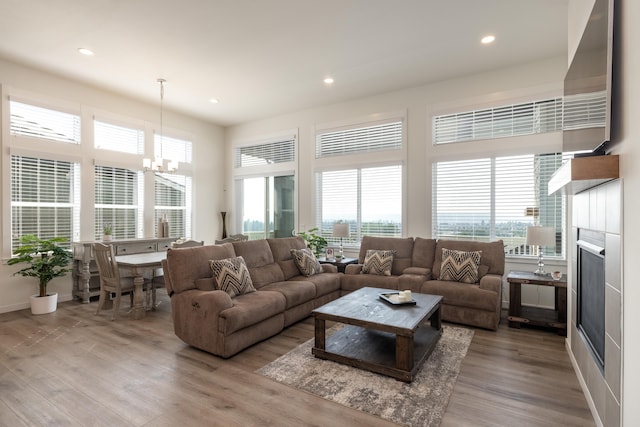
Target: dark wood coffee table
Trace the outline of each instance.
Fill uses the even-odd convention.
[[[442,296],[413,293],[414,305],[393,305],[379,298],[380,293],[389,293],[398,291],[386,289],[365,287],[320,307],[313,311],[315,319],[315,345],[311,351],[316,357],[341,363],[389,376],[407,382],[413,381],[418,370],[434,349],[442,333],[440,310]],[[334,321],[347,325],[335,333],[326,337],[326,321]]]

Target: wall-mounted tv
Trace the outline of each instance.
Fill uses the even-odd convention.
[[[564,87],[563,136],[563,152],[581,151],[587,151],[603,155],[611,138],[612,85],[614,0],[596,0],[574,57],[565,77]]]

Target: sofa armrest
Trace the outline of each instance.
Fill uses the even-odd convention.
[[[322,265],[323,271],[325,273],[336,273],[338,272],[338,268],[335,265],[327,263],[324,263],[320,265]]]
[[[497,293],[501,296],[502,288],[502,276],[494,274],[487,274],[481,278],[479,284],[479,289],[489,290]]]
[[[431,269],[429,268],[415,267],[409,267],[405,269],[404,269],[402,273],[403,274],[421,275],[426,277],[428,280],[431,276]]]
[[[347,264],[345,268],[345,274],[360,274],[362,270],[363,266],[363,264]]]

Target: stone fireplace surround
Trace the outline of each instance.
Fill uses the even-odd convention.
[[[571,257],[571,273],[570,322],[567,343],[573,364],[592,410],[600,425],[609,426],[620,426],[621,414],[622,356],[622,243],[622,180],[617,179],[574,195],[572,200],[573,220],[571,238],[569,245]],[[605,360],[603,373],[595,361],[583,337],[576,327],[577,287],[577,248],[576,243],[579,228],[605,233]]]

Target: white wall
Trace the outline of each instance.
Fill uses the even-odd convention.
[[[224,204],[222,185],[224,178],[224,128],[184,115],[164,109],[163,127],[184,131],[193,136],[193,175],[194,193],[193,222],[193,237],[211,243],[220,233],[219,211],[223,210]],[[34,95],[80,105],[83,109],[103,111],[156,124],[159,120],[159,104],[145,104],[122,95],[97,89],[89,85],[65,79],[54,75],[6,61],[0,60],[0,82],[4,102],[8,93],[12,91],[28,92]],[[4,259],[0,267],[0,312],[12,311],[30,306],[28,297],[36,291],[37,287],[34,279],[10,276],[19,266],[9,267]],[[59,299],[63,301],[71,299],[72,283],[70,275],[52,281],[49,290],[59,293]],[[11,239],[6,233],[10,209],[3,209],[2,226],[0,230],[0,238],[3,243]],[[7,175],[0,164],[0,175],[2,180],[6,179]],[[85,233],[80,238],[89,240],[94,237]],[[0,123],[0,134],[4,135],[1,126],[7,126],[7,121]],[[93,218],[82,219],[93,222]],[[1,188],[9,188],[5,184]],[[3,156],[8,155],[4,150]]]
[[[536,100],[561,95],[567,59],[563,57],[518,67],[369,97],[353,101],[302,111],[227,128],[225,136],[227,147],[227,163],[231,164],[231,144],[256,139],[288,129],[299,129],[298,180],[297,230],[309,229],[314,223],[313,187],[314,127],[318,125],[375,116],[376,114],[400,111],[407,111],[407,158],[406,162],[407,182],[405,236],[431,236],[431,162],[455,156],[476,157],[494,154],[507,155],[534,151],[540,153],[561,151],[561,133],[488,141],[452,144],[434,147],[431,142],[431,114],[442,113],[522,101]],[[542,290],[534,289],[529,292],[531,296],[525,303],[553,306],[553,294]],[[233,192],[229,190],[226,204],[231,212],[235,209]],[[233,189],[232,170],[227,170],[226,188]],[[528,268],[533,271],[536,267],[525,264],[514,265],[514,269]],[[566,272],[566,262],[555,268]],[[508,292],[504,292],[504,300],[508,299]]]
[[[615,111],[617,131],[615,138],[619,143],[613,151],[621,155],[620,171],[623,182],[623,326],[623,408],[622,412],[623,425],[628,427],[640,425],[640,377],[640,340],[637,326],[640,322],[640,287],[638,283],[637,263],[640,258],[640,248],[638,241],[640,234],[640,223],[637,216],[640,209],[640,199],[637,192],[640,187],[640,93],[640,52],[637,47],[640,42],[640,28],[637,24],[637,19],[640,15],[640,3],[636,0],[617,0],[615,6],[617,10],[616,16],[620,18],[617,24],[615,36],[620,42],[615,63],[617,68],[615,76],[619,89],[615,93]]]

